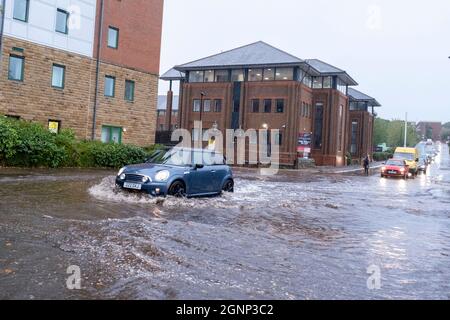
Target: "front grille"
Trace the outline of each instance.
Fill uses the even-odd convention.
[[[143,176],[142,175],[132,174],[126,174],[126,181],[134,182],[138,182],[142,183],[142,180]]]

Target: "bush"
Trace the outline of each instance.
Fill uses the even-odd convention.
[[[373,155],[373,160],[376,161],[385,161],[392,158],[394,154],[388,151],[386,152],[375,152]]]
[[[0,118],[0,162],[4,162],[7,158],[11,158],[17,153],[15,148],[19,141],[19,137],[17,131],[14,126],[11,120],[4,118]]]
[[[151,153],[142,148],[133,145],[111,144],[106,144],[96,141],[79,141],[75,138],[75,134],[70,130],[64,130],[58,134],[54,134],[50,132],[43,126],[39,124],[22,121],[0,118],[0,162],[8,166],[31,167],[49,167],[53,168],[62,167],[89,167],[118,168],[128,164],[142,163]],[[153,153],[156,150],[163,148],[162,146],[153,146],[146,149]]]

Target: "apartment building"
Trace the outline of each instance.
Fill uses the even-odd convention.
[[[163,7],[163,0],[6,0],[5,4],[2,40],[2,60],[0,78],[0,115],[44,123],[52,131],[57,132],[63,128],[71,128],[80,139],[95,139],[105,142],[128,143],[147,145],[154,143],[155,131]]]
[[[175,67],[160,78],[169,81],[180,80],[180,107],[178,112],[179,126],[193,131],[195,121],[203,121],[203,128],[209,129],[214,126],[220,129],[279,129],[280,159],[282,165],[295,165],[299,157],[311,156],[318,165],[344,166],[350,138],[350,108],[348,92],[349,87],[358,85],[356,81],[344,70],[317,59],[304,60],[263,42],[251,44]],[[372,136],[365,135],[360,138],[368,140]],[[173,95],[170,89],[169,95]]]

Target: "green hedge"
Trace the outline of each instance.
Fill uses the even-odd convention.
[[[392,158],[393,157],[393,153],[388,151],[389,152],[375,152],[373,155],[373,160],[376,161],[385,161]]]
[[[70,130],[63,130],[58,134],[51,133],[46,128],[39,124],[16,120],[0,117],[0,164],[7,166],[28,167],[48,167],[52,168],[65,167],[87,167],[118,168],[128,164],[143,163],[155,150],[163,148],[163,146],[157,145],[146,148],[141,148],[133,145],[115,144],[104,144],[100,142],[84,141],[80,141],[76,139],[74,133]]]

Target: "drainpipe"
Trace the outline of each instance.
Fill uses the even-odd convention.
[[[2,70],[2,58],[3,40],[4,20],[5,18],[5,0],[0,0],[0,70]]]
[[[98,93],[99,81],[100,59],[100,52],[102,44],[103,38],[103,29],[104,7],[104,0],[100,0],[100,10],[99,25],[97,37],[97,42],[96,63],[95,86],[94,98],[93,115],[92,131],[91,136],[91,140],[95,140],[96,123],[98,103]]]

